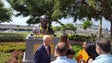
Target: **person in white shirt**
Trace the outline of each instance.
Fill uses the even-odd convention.
[[[56,46],[55,52],[56,50],[57,54],[56,60],[55,60],[50,63],[74,63],[76,62],[71,62],[71,60],[67,58],[66,54],[68,49],[67,50],[67,45],[63,42],[59,42]]]
[[[99,55],[99,56],[95,58],[95,60],[91,63],[112,63],[112,55],[110,54],[111,50],[111,44],[110,40],[109,40],[105,38],[100,38],[100,39],[96,41],[96,51]]]

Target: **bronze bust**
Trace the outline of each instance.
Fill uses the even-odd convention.
[[[50,24],[49,25],[49,20],[47,16],[46,15],[42,15],[40,18],[40,25],[36,27],[32,30],[33,34],[54,34],[54,33],[53,29],[49,26]]]

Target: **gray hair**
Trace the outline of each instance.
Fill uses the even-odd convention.
[[[105,52],[111,52],[111,45],[110,40],[106,39],[108,38],[101,38],[103,37],[99,38],[96,42],[97,45]]]
[[[45,34],[43,37],[43,41],[44,43],[47,38]]]
[[[48,35],[44,35],[43,38],[43,42],[45,42],[46,41],[48,37],[51,37]]]

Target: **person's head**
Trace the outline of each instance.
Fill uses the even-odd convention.
[[[67,57],[71,59],[73,59],[75,54],[75,51],[72,49],[68,49],[67,53]]]
[[[60,38],[60,42],[64,42],[67,43],[68,39],[68,37],[66,33],[63,33]]]
[[[49,35],[44,35],[43,37],[43,41],[46,46],[49,46],[52,42],[52,37]]]
[[[99,55],[104,54],[109,54],[111,50],[111,45],[110,40],[109,40],[105,38],[98,38],[100,39],[96,41],[96,51]]]
[[[48,23],[48,19],[46,15],[42,15],[40,18],[40,22],[42,27],[45,28],[46,28]]]
[[[92,44],[87,44],[87,46],[85,50],[90,57],[94,60],[98,55],[96,52],[95,48],[96,50],[96,48],[94,43],[90,43]]]
[[[83,42],[82,46],[84,50],[86,48],[87,44],[86,42]]]
[[[65,43],[63,42],[59,42],[56,46],[56,50],[55,50],[58,54],[60,56],[65,56],[67,51],[67,47]]]

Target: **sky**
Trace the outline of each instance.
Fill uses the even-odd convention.
[[[27,21],[29,17],[25,17],[21,16],[17,17],[14,16],[10,19],[12,19],[12,22],[8,23],[7,23],[6,22],[1,24],[7,24],[21,25],[29,25],[25,22]],[[103,19],[102,26],[104,28],[108,28],[109,31],[110,29],[110,22],[105,20],[103,17],[102,21]],[[60,21],[65,24],[68,23],[73,23],[73,18],[72,17],[70,18],[65,19],[63,18],[59,20]],[[9,8],[12,6],[8,5],[10,4],[6,2],[6,0],[2,0],[4,4],[4,7]],[[92,21],[94,25],[98,25],[99,23],[99,21]],[[53,22],[52,25],[54,26],[58,26],[60,24]],[[81,24],[81,21],[77,20],[76,23],[73,24]],[[16,13],[16,11],[13,12]]]

